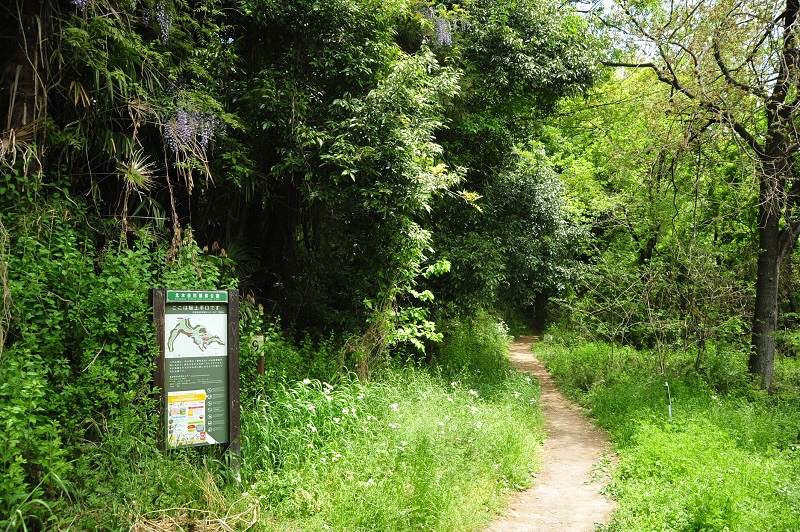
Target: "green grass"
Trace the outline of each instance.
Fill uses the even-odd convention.
[[[780,393],[770,397],[753,387],[745,368],[743,352],[721,346],[712,346],[695,366],[697,353],[649,353],[594,343],[563,344],[554,342],[537,344],[535,353],[547,364],[560,386],[585,406],[613,440],[621,459],[607,490],[620,504],[608,531],[674,530],[787,531],[800,530],[800,434],[800,402],[796,385],[797,365],[794,360],[780,360],[776,372]],[[665,383],[669,383],[674,416],[669,418]]]
[[[536,382],[510,372],[504,380],[479,390],[457,380],[449,382],[422,370],[406,368],[388,371],[379,382],[367,384],[351,381],[333,387],[311,381],[275,391],[268,401],[248,410],[245,426],[245,477],[249,493],[259,498],[265,511],[277,522],[302,529],[365,530],[467,530],[480,528],[502,505],[505,492],[528,485],[542,436],[541,419],[536,404],[539,389]]]
[[[242,455],[238,472],[218,446],[162,452],[156,446],[156,416],[148,420],[122,414],[104,426],[102,440],[86,442],[78,459],[72,463],[72,474],[56,487],[62,494],[43,499],[44,508],[33,497],[22,505],[11,530],[26,524],[34,529],[111,530],[186,530],[223,522],[232,529],[275,530],[481,530],[504,506],[508,492],[530,485],[543,437],[543,420],[538,407],[539,385],[536,380],[509,369],[507,329],[485,316],[452,330],[434,368],[395,363],[364,383],[350,376],[332,385],[316,379],[273,378],[269,385],[251,386],[242,407]]]

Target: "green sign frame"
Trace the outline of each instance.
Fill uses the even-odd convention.
[[[173,449],[221,444],[238,456],[241,452],[240,431],[239,368],[239,296],[237,290],[172,290],[157,288],[150,292],[159,357],[156,362],[154,380],[160,394],[162,436],[161,447]]]

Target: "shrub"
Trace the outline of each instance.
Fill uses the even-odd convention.
[[[508,329],[502,321],[484,312],[480,312],[475,315],[450,324],[449,331],[435,357],[435,362],[449,374],[454,375],[463,372],[470,372],[479,375],[497,375],[508,371],[510,367],[508,355],[508,346],[510,339]]]

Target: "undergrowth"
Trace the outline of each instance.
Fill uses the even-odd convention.
[[[799,445],[800,405],[796,381],[800,365],[792,359],[780,359],[776,375],[778,393],[769,396],[755,387],[746,371],[746,353],[725,345],[709,345],[704,353],[671,351],[652,353],[600,343],[566,342],[553,339],[535,345],[536,354],[546,363],[560,387],[584,406],[614,441],[620,460],[607,491],[620,505],[607,529],[618,531],[669,530],[791,531],[800,529],[800,482],[796,474],[800,467]],[[669,411],[667,390],[672,403],[672,418]]]
[[[244,478],[249,492],[275,520],[308,530],[465,530],[479,528],[501,505],[505,491],[526,486],[535,467],[535,456],[542,433],[537,405],[538,383],[520,375],[509,372],[504,379],[473,388],[465,375],[450,381],[420,369],[407,367],[388,370],[377,381],[366,384],[348,378],[336,386],[310,379],[276,389],[244,410]]]

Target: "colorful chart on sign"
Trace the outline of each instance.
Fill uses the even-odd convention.
[[[171,446],[195,445],[205,443],[214,443],[213,439],[206,433],[206,390],[191,390],[185,391],[168,393],[168,414],[167,419],[168,441]]]

